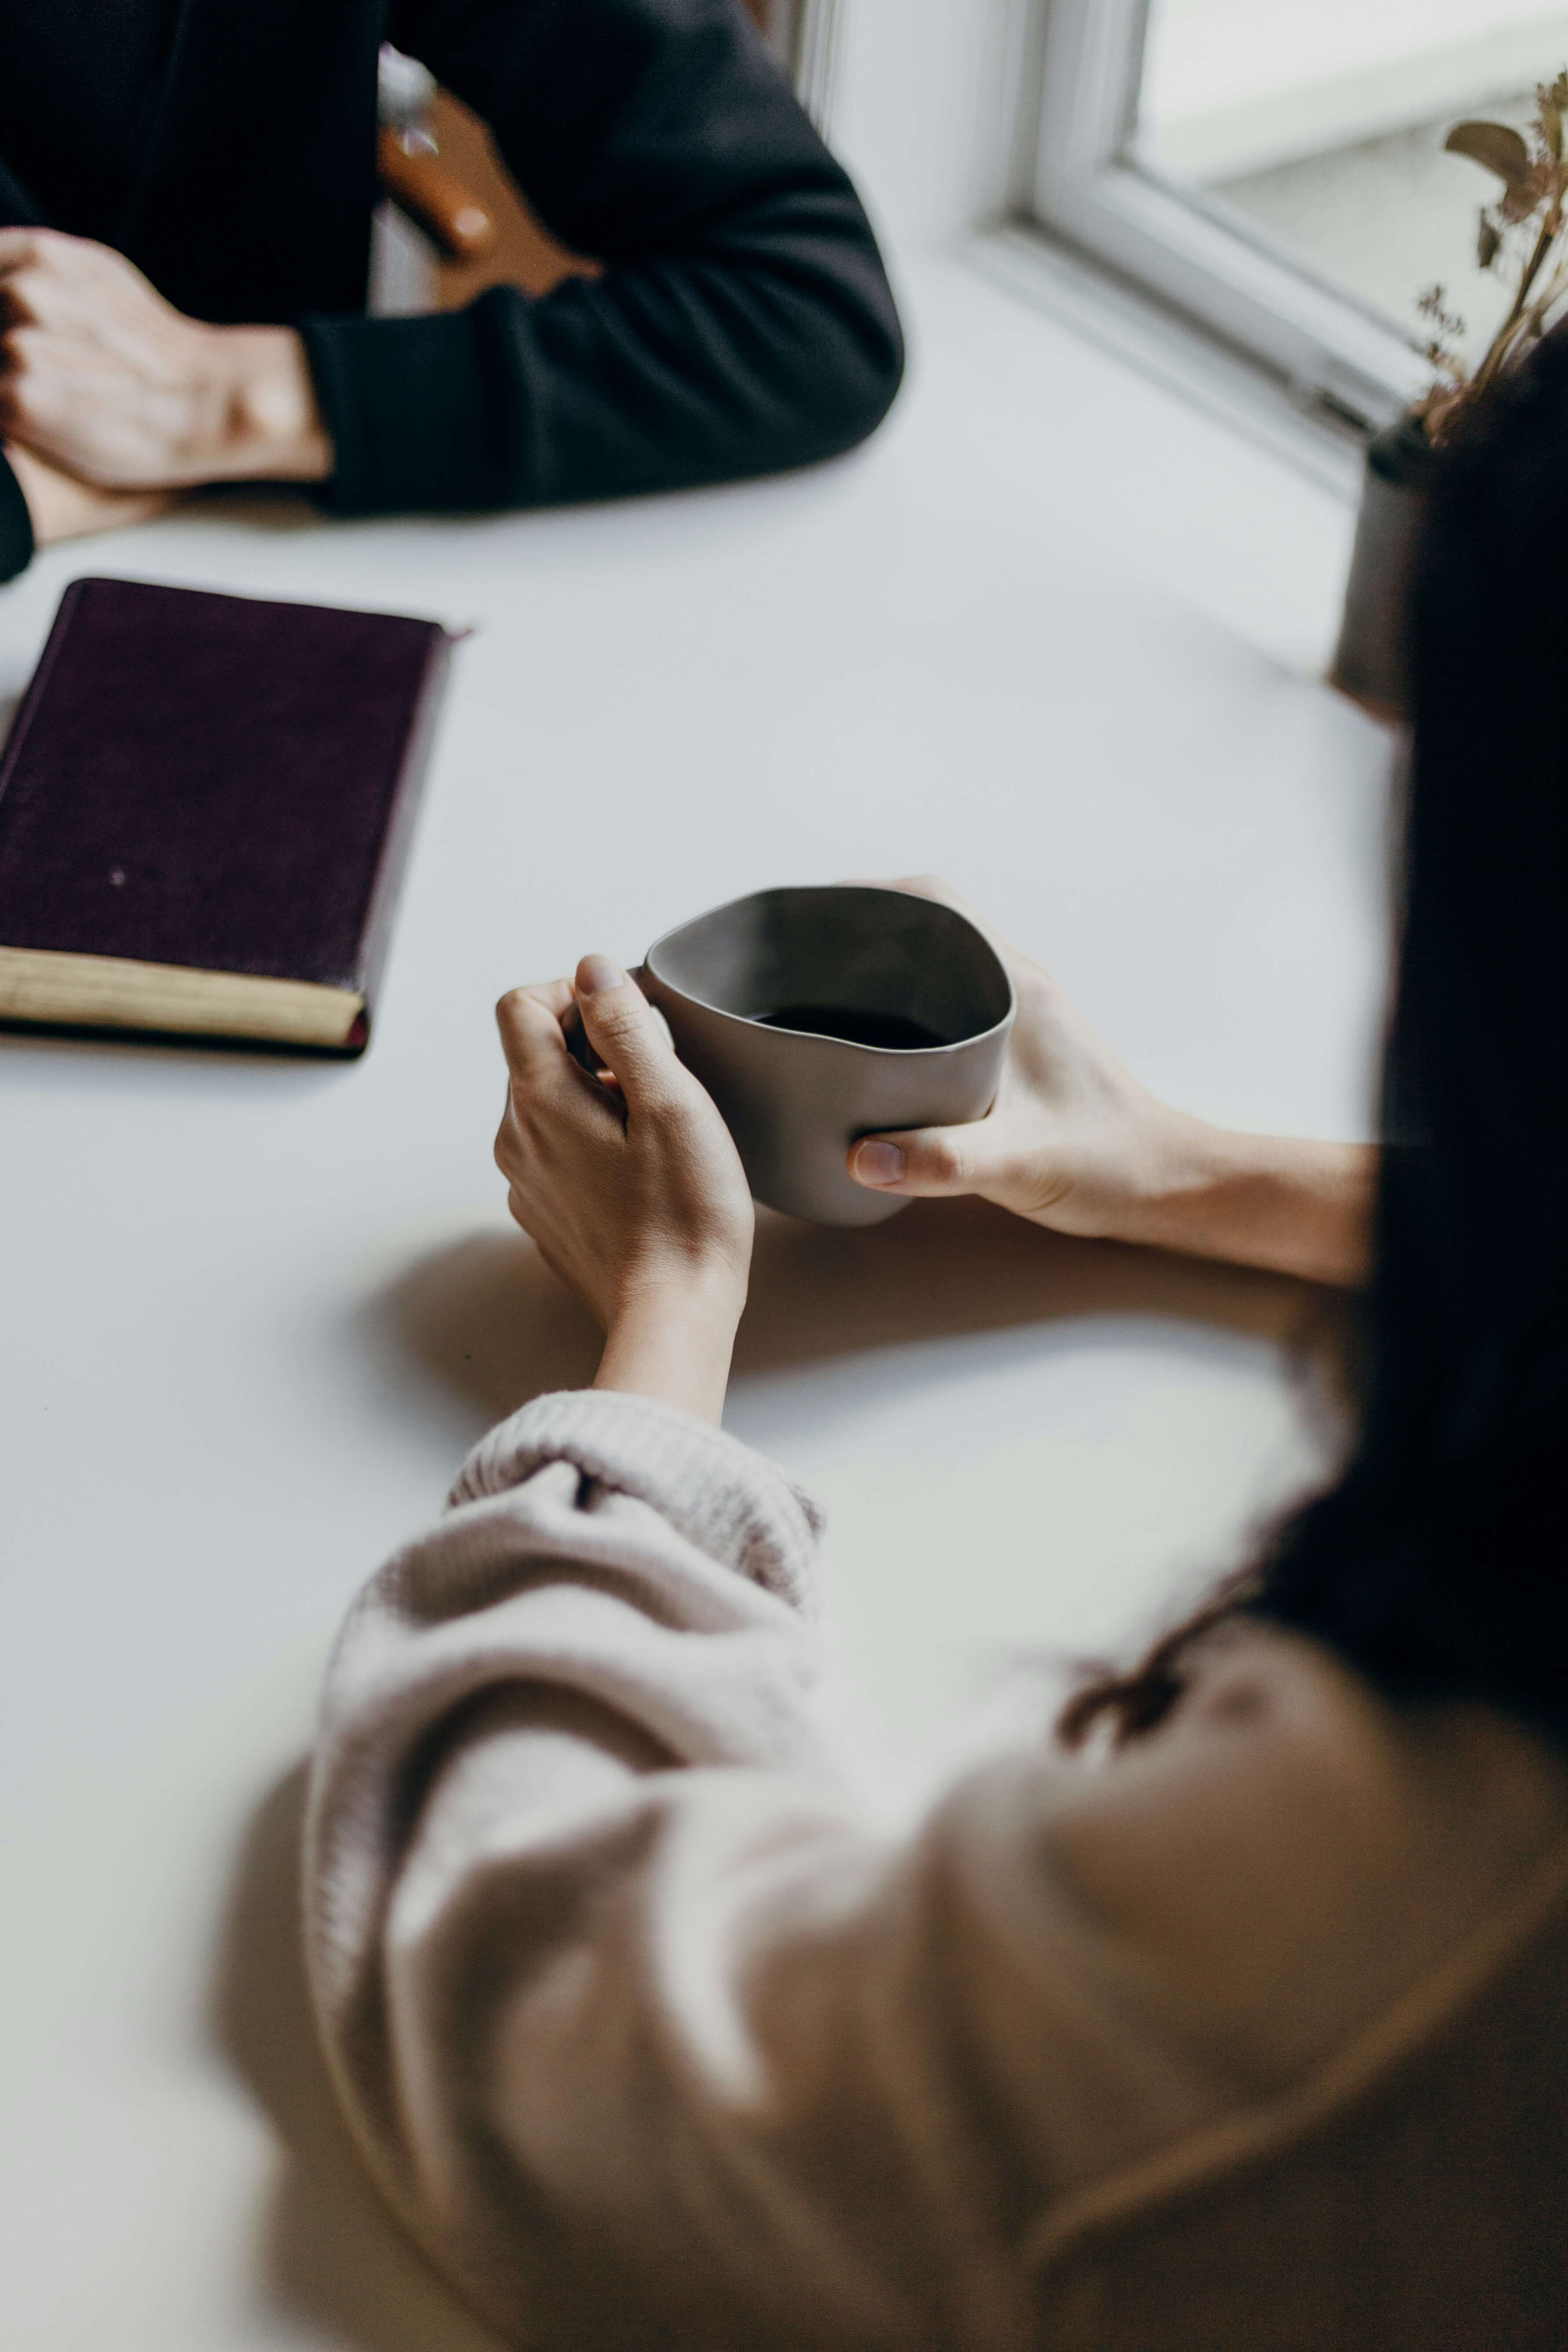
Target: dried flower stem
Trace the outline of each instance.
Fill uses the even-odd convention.
[[[1557,257],[1568,220],[1568,162],[1564,158],[1565,121],[1568,117],[1568,68],[1537,89],[1537,108],[1527,137],[1503,124],[1465,121],[1451,130],[1445,145],[1489,169],[1503,185],[1500,196],[1480,211],[1479,266],[1495,275],[1508,246],[1509,233],[1534,224],[1536,231],[1507,314],[1478,365],[1468,369],[1457,348],[1464,324],[1446,308],[1445,289],[1431,288],[1416,306],[1437,331],[1425,349],[1436,381],[1412,412],[1434,446],[1448,438],[1478,399],[1544,333],[1553,310],[1568,293],[1568,262]]]

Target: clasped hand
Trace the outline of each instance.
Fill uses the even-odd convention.
[[[288,328],[212,328],[173,309],[123,256],[90,241],[41,229],[0,228],[0,432],[42,541],[155,512],[174,489],[198,483],[246,479],[317,480],[331,472],[331,457],[300,336]]]

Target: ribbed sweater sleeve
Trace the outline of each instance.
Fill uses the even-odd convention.
[[[599,278],[574,278],[542,299],[498,288],[463,312],[417,320],[307,319],[302,329],[338,463],[328,500],[342,512],[542,505],[684,487],[802,465],[849,448],[878,424],[897,391],[904,361],[899,320],[872,233],[847,176],[826,152],[735,0],[403,0],[391,36],[487,120],[510,168],[548,227],[571,247],[605,264]]]
[[[12,579],[26,568],[35,551],[34,536],[29,510],[15,473],[0,451],[0,583]]]

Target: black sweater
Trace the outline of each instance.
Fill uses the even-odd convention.
[[[342,513],[538,505],[693,485],[805,464],[852,446],[881,419],[903,366],[899,321],[862,207],[735,0],[75,0],[68,10],[0,0],[0,222],[51,226],[115,246],[181,310],[209,321],[300,326],[337,458],[327,502]],[[363,316],[374,205],[377,53],[384,38],[418,58],[488,121],[511,170],[549,229],[608,267],[540,299],[496,288],[462,312],[387,320]],[[0,580],[23,567],[32,549],[25,502],[0,459]]]

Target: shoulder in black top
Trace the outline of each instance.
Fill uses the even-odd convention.
[[[168,35],[169,0],[130,0],[157,28],[134,54],[159,59],[155,88],[137,90],[136,139],[121,147],[121,170],[88,180],[69,108],[34,106],[26,136],[0,97],[0,215],[93,234],[128,254],[172,302],[197,318],[300,325],[338,457],[328,499],[342,512],[535,505],[689,486],[807,463],[851,446],[877,425],[898,388],[903,360],[899,323],[875,241],[848,180],[818,139],[736,0],[394,0],[390,21],[379,0],[186,0]],[[374,204],[376,58],[384,35],[417,58],[488,121],[514,175],[552,232],[607,267],[541,299],[497,288],[463,312],[392,320],[363,317]],[[0,12],[0,92],[68,69],[79,86],[100,70],[88,40],[56,39],[54,56],[9,56],[26,11]],[[0,577],[19,546],[0,481]]]

